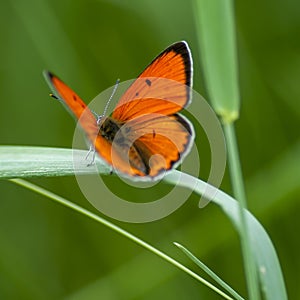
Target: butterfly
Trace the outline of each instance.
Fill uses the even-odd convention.
[[[60,100],[75,117],[86,135],[88,141],[99,156],[118,173],[131,178],[147,178],[154,179],[162,177],[166,172],[178,166],[191,149],[195,137],[193,126],[189,120],[178,112],[187,106],[191,101],[192,75],[192,59],[190,49],[184,40],[171,45],[157,56],[133,82],[120,98],[115,108],[110,116],[96,116],[76,93],[55,75],[48,71],[44,71],[44,75],[56,99]]]

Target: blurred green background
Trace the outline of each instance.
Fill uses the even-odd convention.
[[[44,68],[56,73],[88,102],[100,92],[114,84],[117,78],[124,80],[133,78],[161,51],[171,43],[184,39],[188,41],[193,53],[195,74],[194,88],[205,97],[205,91],[193,14],[193,7],[191,1],[107,1],[59,0],[0,1],[0,102],[0,143],[4,145],[31,145],[61,147],[71,147],[75,123],[60,104],[48,97],[49,90],[41,74]],[[236,124],[241,157],[250,208],[267,230],[277,250],[282,267],[290,299],[300,299],[299,283],[300,267],[299,213],[300,209],[300,141],[299,136],[300,100],[300,5],[298,1],[256,1],[238,1],[235,6],[242,104],[240,120]],[[216,294],[164,261],[108,229],[47,199],[6,181],[0,181],[0,299],[206,299],[221,299]],[[147,224],[128,224],[111,220],[201,273],[182,253],[172,245],[173,241],[181,242],[244,296],[246,293],[238,236],[219,208],[212,204],[203,209],[197,209],[198,196],[193,195],[185,205],[165,219]],[[32,181],[89,209],[95,211],[82,195],[74,178],[41,178]],[[210,167],[208,150],[202,150],[200,178],[205,179]],[[207,149],[205,138],[197,127],[197,140],[199,149]],[[232,193],[227,174],[221,188],[227,192]],[[162,184],[146,194],[151,197],[161,192]],[[145,200],[145,191],[138,191],[135,198]],[[110,178],[113,184],[119,185],[117,178]]]

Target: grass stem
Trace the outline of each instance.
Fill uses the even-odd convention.
[[[225,123],[224,126],[225,137],[228,150],[228,155],[229,167],[230,173],[234,196],[238,200],[239,204],[239,217],[241,221],[240,231],[241,243],[242,250],[245,269],[245,272],[249,296],[249,299],[258,300],[260,299],[260,294],[259,290],[258,277],[254,260],[252,253],[249,232],[244,209],[247,209],[247,203],[239,157],[235,131],[233,122],[230,123]]]

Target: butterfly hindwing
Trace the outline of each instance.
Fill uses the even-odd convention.
[[[179,114],[168,116],[157,114],[155,118],[153,114],[141,116],[124,123],[116,133],[112,142],[110,149],[103,148],[100,140],[96,142],[95,147],[101,156],[105,157],[115,169],[132,176],[146,176],[155,177],[178,164],[190,149],[193,141],[193,130],[192,126],[188,120]]]

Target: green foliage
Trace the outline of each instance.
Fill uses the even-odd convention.
[[[42,69],[52,70],[77,91],[87,102],[104,89],[114,84],[117,77],[123,80],[135,77],[152,58],[172,42],[183,39],[189,42],[194,56],[195,90],[206,95],[198,52],[192,4],[188,2],[160,1],[29,1],[2,1],[0,12],[1,71],[0,76],[0,140],[2,145],[33,145],[59,147],[71,147],[74,123],[61,106],[48,96],[49,91],[41,74]],[[0,299],[98,299],[101,294],[106,299],[186,299],[187,292],[190,299],[219,299],[220,297],[194,280],[118,235],[78,214],[47,201],[41,196],[2,180],[0,184]],[[250,210],[266,228],[277,250],[291,300],[300,298],[298,286],[298,259],[300,244],[296,234],[300,229],[298,213],[300,189],[299,175],[299,135],[298,131],[300,114],[299,95],[299,3],[295,1],[236,1],[235,8],[239,65],[240,90],[242,101],[237,133]],[[237,235],[228,221],[215,206],[209,205],[200,210],[195,208],[199,197],[193,194],[189,201],[180,209],[165,219],[144,225],[115,222],[126,229],[175,257],[180,255],[169,242],[176,240],[184,244],[242,295],[247,295]],[[32,181],[93,211],[93,209],[81,194],[74,178],[39,178]],[[210,170],[209,160],[202,156],[200,178]],[[137,198],[151,200],[152,195],[142,190],[135,193]],[[221,189],[230,192],[231,187],[226,176]],[[207,145],[205,140],[199,138],[199,148],[204,150]]]
[[[72,149],[62,149],[34,147],[0,147],[0,158],[3,163],[0,169],[0,178],[13,178],[20,173],[20,177],[49,176],[62,176],[71,175],[74,154],[83,152],[79,151],[73,152]],[[272,244],[268,236],[261,225],[250,213],[245,211],[244,214],[248,225],[249,235],[251,242],[253,255],[261,280],[261,284],[265,294],[268,299],[285,299],[285,289],[277,256]],[[154,247],[101,217],[61,197],[38,186],[21,179],[11,179],[11,181],[46,197],[86,216],[87,217],[100,223],[138,244],[182,270],[221,295],[226,299],[232,299],[225,294],[193,272],[175,260]],[[223,192],[212,187],[210,187],[215,192],[207,199],[220,206],[236,228],[238,232],[243,232],[243,226],[240,216],[237,202]],[[168,182],[172,185],[182,186],[194,191],[200,195],[204,195],[208,185],[204,182],[187,174],[175,170],[164,177],[164,181]],[[179,245],[182,250],[195,262],[199,265],[224,288],[237,299],[242,299],[240,296],[223,282],[186,249]],[[84,162],[81,166],[77,166],[76,170],[76,174],[84,175],[97,173],[97,168],[88,168]],[[97,162],[101,174],[108,175],[106,166]],[[12,162],[12,158],[15,158],[15,166]],[[8,170],[11,164],[12,170]],[[38,171],[43,169],[43,173]]]

